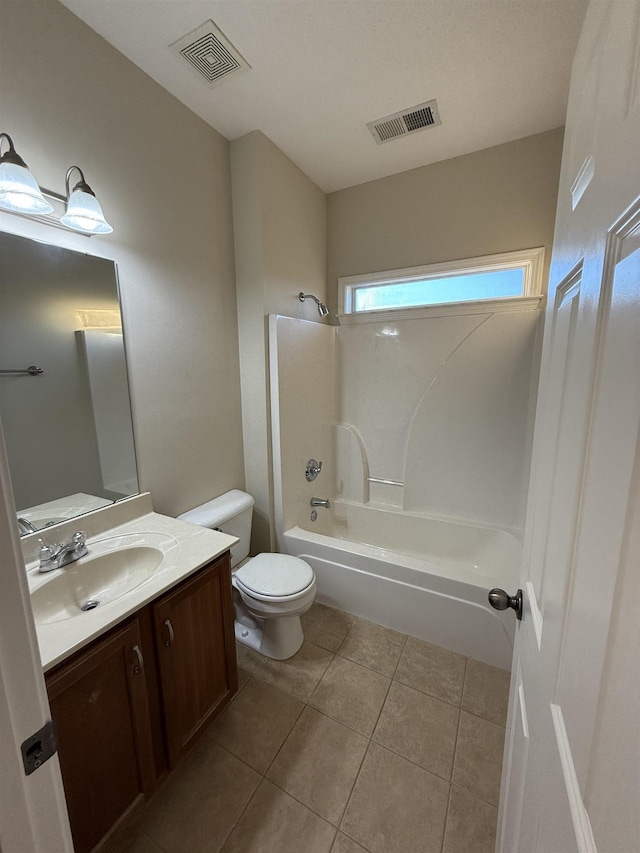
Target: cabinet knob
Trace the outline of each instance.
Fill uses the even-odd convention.
[[[143,656],[139,647],[136,643],[132,648],[132,652],[136,655],[136,662],[133,668],[133,675],[139,675],[144,668]]]
[[[174,631],[170,619],[166,619],[163,624],[167,630],[167,636],[164,642],[165,647],[169,647],[172,645],[174,638]]]

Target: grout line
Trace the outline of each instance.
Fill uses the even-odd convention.
[[[357,784],[362,770],[362,768],[368,755],[373,742],[371,738],[369,738],[368,743],[362,758],[352,786],[348,796],[338,824],[338,829],[342,831],[340,828],[344,820],[345,815],[351,802]]]
[[[456,730],[456,734],[454,743],[453,758],[451,768],[451,777],[449,785],[449,793],[443,831],[441,849],[441,853],[444,853],[444,847],[446,836],[452,795],[454,774],[457,754],[458,741],[462,711],[461,707],[464,695],[464,689],[466,681],[469,657],[465,657],[465,665],[462,683],[462,688],[460,702],[458,709],[458,722]]]
[[[473,798],[488,806],[493,809],[497,812],[500,806],[486,800],[474,791],[470,790],[459,783],[454,784],[452,783],[451,787],[463,792]]]
[[[385,696],[376,719],[371,733],[370,740],[373,741],[374,736],[388,698],[391,687],[393,683],[393,678],[391,678],[385,694]]]
[[[356,773],[344,807],[336,824],[324,816],[315,811],[311,806],[299,799],[289,791],[283,788],[274,780],[270,778],[267,774],[284,746],[295,726],[304,712],[304,708],[300,713],[291,729],[284,740],[275,756],[264,775],[265,779],[304,806],[326,822],[338,829],[343,818],[344,814],[357,780],[371,741],[370,737],[368,737],[313,707],[305,703],[305,707],[316,713],[320,714],[332,722],[344,727],[367,740],[367,746],[364,752]]]
[[[339,829],[338,832],[341,833],[350,840],[366,853],[371,853],[370,848],[366,847],[363,843],[347,833],[343,829]]]
[[[469,710],[463,707],[460,707],[459,710],[464,712],[470,716],[473,716],[491,725],[493,725],[506,731],[506,724],[497,723],[493,720],[487,718],[478,713]]]
[[[348,724],[331,716],[329,713],[312,705],[307,704],[306,706],[312,711],[323,716],[331,721],[368,740],[371,740],[372,735],[368,735]]]
[[[362,667],[367,670],[383,676],[392,680],[393,676],[372,667],[358,660],[355,660],[337,652],[333,655],[339,657],[344,660]],[[396,664],[394,668],[394,674],[395,672],[398,664]]]
[[[251,794],[227,833],[222,840],[216,851],[211,851],[211,853],[218,853],[223,848],[231,834],[232,834],[244,815],[250,803],[251,803],[264,779],[264,777],[261,777]]]
[[[300,799],[294,794],[284,788],[274,780],[264,777],[262,781],[266,782],[276,788],[302,806],[334,829],[338,832],[340,820],[337,824],[333,822]]]
[[[273,758],[264,772],[264,778],[268,778],[267,774],[275,762],[283,748],[299,721],[305,709],[308,706],[305,702],[303,707],[300,711],[283,740],[280,746],[277,750]]]
[[[450,809],[452,796],[453,787],[450,783],[448,796],[447,807],[445,815],[445,819],[443,829],[442,841],[441,846],[441,853],[444,853],[444,846],[446,838],[447,829]]]
[[[460,725],[462,714],[462,709],[460,706],[458,717],[458,723],[454,747],[454,756],[452,765],[451,776],[451,783],[453,784],[457,755],[458,744]],[[466,675],[468,662],[468,657],[465,660],[465,670],[463,680],[463,694],[464,692],[464,683],[466,679]],[[462,702],[462,696],[461,699]]]

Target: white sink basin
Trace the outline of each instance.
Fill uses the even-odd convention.
[[[86,556],[60,570],[31,593],[32,608],[36,623],[53,623],[79,617],[89,618],[93,610],[120,598],[149,580],[161,571],[166,552],[178,544],[173,537],[161,534],[130,534],[88,543],[89,552]]]

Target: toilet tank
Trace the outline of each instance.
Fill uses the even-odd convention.
[[[232,569],[240,564],[249,554],[253,507],[254,503],[253,497],[247,493],[240,490],[234,489],[212,500],[178,516],[178,519],[212,529],[217,529],[230,535],[238,537],[240,541],[231,548],[231,563]]]

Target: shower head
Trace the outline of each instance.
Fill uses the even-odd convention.
[[[301,291],[299,294],[299,301],[304,302],[306,298],[310,298],[314,300],[317,304],[318,312],[321,317],[325,317],[329,314],[329,310],[325,304],[320,301],[317,297],[312,294],[305,294]]]

